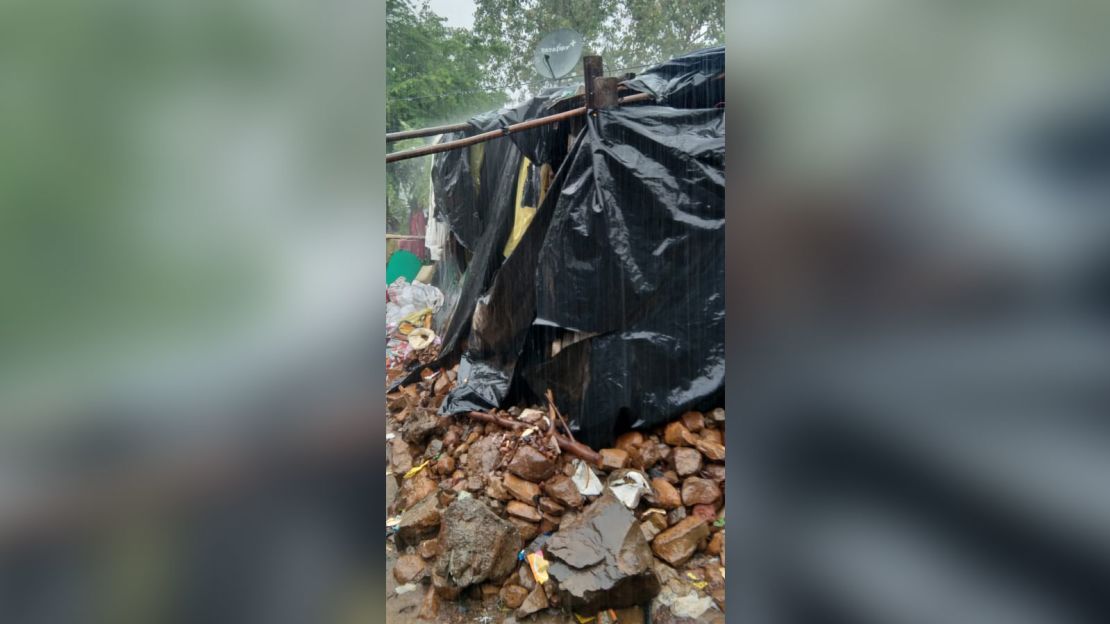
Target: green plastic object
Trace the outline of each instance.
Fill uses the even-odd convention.
[[[387,264],[386,271],[386,285],[392,284],[399,277],[405,277],[407,281],[412,281],[418,273],[422,265],[420,259],[414,254],[405,250],[397,250],[391,256]]]

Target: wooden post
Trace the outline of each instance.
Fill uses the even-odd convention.
[[[618,90],[619,79],[615,77],[599,77],[594,79],[594,100],[597,109],[604,109],[616,107],[618,103],[618,98],[617,94]]]
[[[583,56],[583,64],[585,95],[585,106],[588,112],[597,108],[595,102],[595,79],[603,75],[603,61],[601,56]]]

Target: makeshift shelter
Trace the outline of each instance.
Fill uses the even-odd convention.
[[[608,445],[619,431],[658,425],[688,410],[710,409],[724,402],[724,160],[724,48],[714,48],[675,58],[620,84],[626,92],[650,94],[650,103],[593,110],[585,116],[513,133],[481,144],[438,154],[434,166],[435,217],[448,226],[455,249],[445,252],[444,260],[452,269],[438,273],[459,276],[456,284],[439,284],[449,300],[437,329],[444,342],[436,366],[459,358],[458,383],[441,405],[442,414],[484,411],[523,399],[535,402],[550,388],[578,439],[594,447]],[[445,135],[441,140],[452,140],[566,110],[576,100],[573,90],[549,89],[519,106],[471,118],[471,130]],[[414,381],[420,369],[413,369],[397,386]]]

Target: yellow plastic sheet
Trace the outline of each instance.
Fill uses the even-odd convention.
[[[536,207],[523,206],[524,188],[527,178],[528,169],[531,164],[530,160],[525,157],[522,161],[518,176],[514,205],[514,220],[513,227],[503,252],[504,257],[510,256],[512,252],[520,241],[536,213]]]

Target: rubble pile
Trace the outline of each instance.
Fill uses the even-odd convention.
[[[403,276],[397,278],[387,289],[386,318],[386,352],[387,385],[406,370],[420,364],[428,364],[436,359],[442,340],[431,330],[433,315],[443,305],[444,295],[438,288],[415,281],[410,283]]]
[[[438,406],[456,381],[456,370],[423,373],[421,381],[387,394],[387,475],[399,485],[388,510],[387,534],[398,555],[391,574],[406,591],[422,587],[423,595],[417,618],[446,621],[444,600],[458,609],[482,609],[496,621],[523,621],[543,616],[545,621],[610,622],[722,622],[725,605],[724,409],[688,413],[657,430],[625,432],[611,448],[594,451],[565,442],[569,435],[555,406],[499,411],[482,418],[438,416]]]

